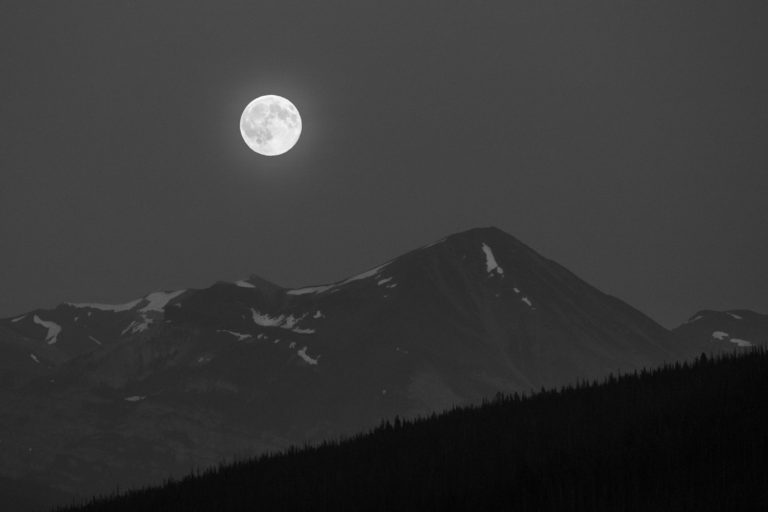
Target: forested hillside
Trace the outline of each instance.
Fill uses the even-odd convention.
[[[481,406],[457,409],[413,422],[392,421],[365,435],[220,467],[157,488],[131,492],[65,510],[97,511],[364,510],[505,510],[526,511],[733,510],[758,509],[768,503],[768,353],[761,350],[738,356],[730,355],[712,359],[703,356],[693,364],[680,364],[556,390],[541,391],[529,396],[499,396]]]

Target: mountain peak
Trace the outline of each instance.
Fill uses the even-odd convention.
[[[741,309],[725,310],[727,311],[700,310],[685,322],[673,330],[680,342],[692,346],[704,346],[710,351],[718,351],[740,349],[747,349],[768,343],[768,316],[753,311]]]
[[[255,274],[251,274],[248,278],[234,282],[237,286],[245,288],[254,288],[263,291],[274,291],[281,290],[282,287]]]
[[[488,226],[486,227],[479,227],[470,229],[450,235],[443,240],[443,241],[466,246],[469,244],[486,244],[494,248],[513,250],[525,249],[531,251],[533,250],[514,236],[494,226]]]
[[[696,323],[700,320],[712,320],[716,321],[725,319],[731,321],[731,320],[758,319],[766,316],[751,310],[739,309],[725,310],[721,311],[705,309],[706,310],[699,310],[686,321],[683,325]]]
[[[486,234],[512,236],[507,233],[501,229],[495,226],[477,226],[479,227],[470,228],[466,230],[455,233],[453,236],[457,236],[477,234]]]
[[[519,242],[515,237],[504,231],[494,226],[488,226],[484,227],[477,227],[455,233],[443,239],[444,240],[484,240],[488,241],[503,240],[513,240],[519,243]]]

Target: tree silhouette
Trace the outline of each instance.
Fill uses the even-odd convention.
[[[693,364],[677,363],[657,369],[610,376],[602,383],[581,381],[557,390],[543,390],[531,396],[499,394],[480,405],[456,409],[421,419],[384,421],[368,434],[220,466],[153,489],[135,490],[62,510],[100,511],[361,510],[500,510],[533,511],[761,510],[768,501],[768,354],[761,349],[746,354],[709,357],[703,353]]]

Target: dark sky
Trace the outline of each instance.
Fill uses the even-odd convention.
[[[467,2],[451,1],[61,1],[3,0],[0,14],[0,317],[68,301],[123,302],[154,290],[198,287],[255,274],[288,287],[338,280],[455,231],[495,224],[608,293],[619,297],[670,327],[702,308],[749,308],[768,313],[768,20],[766,2],[583,0]],[[305,131],[295,149],[280,157],[261,157],[246,148],[237,129],[241,111],[252,98],[271,93],[288,97],[301,112]]]

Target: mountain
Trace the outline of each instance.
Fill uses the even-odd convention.
[[[768,352],[760,350],[678,364],[591,384],[537,393],[532,396],[500,396],[477,407],[460,408],[419,420],[387,422],[371,432],[340,442],[330,442],[217,468],[163,485],[68,509],[72,512],[270,510],[352,510],[403,511],[490,510],[541,511],[761,510],[768,499],[768,472],[764,471],[768,448]]]
[[[693,315],[683,324],[674,329],[674,334],[681,345],[687,345],[691,347],[703,346],[707,352],[719,352],[736,350],[768,345],[768,315],[764,315],[748,310],[738,310],[722,311],[702,310]]]
[[[0,321],[0,354],[8,357],[0,366],[0,435],[4,452],[0,465],[0,474],[54,486],[65,492],[84,495],[153,482],[235,456],[240,457],[359,432],[395,415],[410,417],[481,400],[498,392],[528,391],[661,364],[699,354],[710,345],[668,331],[637,310],[587,284],[572,273],[497,228],[481,228],[458,233],[339,282],[289,290],[254,276],[234,283],[220,282],[206,289],[157,292],[124,304],[63,304],[52,310],[38,310]]]

